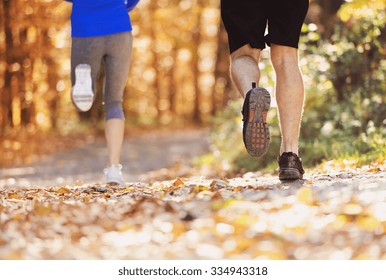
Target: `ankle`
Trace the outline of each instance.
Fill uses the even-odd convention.
[[[297,148],[281,148],[280,151],[280,155],[282,155],[284,153],[293,153],[297,155],[299,155],[299,149]]]
[[[115,167],[119,169],[122,169],[122,165],[119,163],[111,163],[106,167]]]

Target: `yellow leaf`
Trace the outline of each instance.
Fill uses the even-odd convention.
[[[166,186],[165,185],[161,183],[162,184],[156,185],[156,188],[161,189],[166,189]]]
[[[381,224],[380,221],[373,216],[371,215],[366,215],[358,218],[356,223],[359,228],[363,230],[365,230],[371,232],[378,228]]]
[[[362,211],[363,210],[361,206],[357,204],[353,203],[348,203],[344,208],[343,213],[347,215],[359,215]]]
[[[283,260],[288,259],[288,257],[285,251],[285,248],[281,246],[280,242],[276,242],[273,240],[263,240],[255,244],[249,248],[247,250],[252,253],[254,258],[262,258],[272,260]]]
[[[58,192],[56,193],[61,194],[65,194],[70,193],[70,190],[68,188],[62,187],[56,191]]]
[[[187,229],[186,225],[184,223],[180,222],[176,223],[174,223],[173,226],[172,233],[174,236],[176,238],[185,233],[186,233]]]
[[[134,227],[131,225],[124,225],[118,228],[118,232],[125,232],[130,230],[134,230]]]
[[[314,200],[314,197],[312,191],[309,187],[302,187],[297,191],[296,196],[297,200],[305,204],[312,204]]]
[[[365,252],[363,252],[353,258],[353,260],[367,260],[367,261],[371,260],[371,257]]]
[[[237,238],[236,236],[237,246],[237,250],[240,252],[244,252],[242,251],[246,250],[254,245],[256,241],[254,239],[245,237],[243,236],[238,236]]]
[[[11,218],[15,221],[18,221],[24,216],[20,213],[16,213],[18,214],[16,214]]]
[[[40,216],[44,216],[49,214],[51,213],[51,209],[50,206],[46,206],[42,205],[44,206],[39,206],[35,207],[35,211],[34,211],[36,215]]]
[[[343,215],[338,215],[332,225],[333,225],[334,229],[338,230],[343,228],[349,221],[347,216]]]
[[[253,252],[255,258],[265,259],[272,260],[288,260],[288,257],[284,250],[282,251],[278,250],[272,251],[260,251],[256,250],[258,251]]]
[[[247,214],[244,214],[240,215],[234,219],[233,224],[236,233],[241,233],[247,228],[252,225],[255,221],[254,222],[254,218]]]
[[[173,183],[172,185],[175,187],[182,186],[180,185],[184,186],[186,184],[179,178],[177,178]]]
[[[192,188],[191,192],[196,193],[203,192],[201,191],[206,191],[209,189],[205,186],[201,185],[195,185],[194,188]]]
[[[16,199],[20,200],[20,196],[19,198],[18,194],[12,194],[8,196],[10,197],[8,198],[12,199]]]

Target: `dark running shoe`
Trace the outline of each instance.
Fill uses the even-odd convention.
[[[279,158],[278,156],[279,170],[279,179],[282,180],[292,180],[303,179],[303,175],[305,172],[302,166],[302,161],[300,157],[296,154],[292,152],[284,152]]]
[[[256,83],[252,83],[252,88],[246,95],[244,102],[242,113],[243,117],[243,139],[246,149],[251,156],[256,157],[261,157],[267,152],[270,142],[270,134],[268,126],[266,122],[267,114],[270,107],[271,98],[269,92],[263,88],[256,87]]]

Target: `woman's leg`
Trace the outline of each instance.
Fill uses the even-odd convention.
[[[119,165],[120,161],[120,156],[124,135],[124,116],[122,103],[124,90],[126,83],[129,69],[132,50],[132,35],[130,31],[122,33],[106,36],[105,77],[106,75],[104,96],[106,116],[105,134],[106,138],[109,156],[109,165]]]
[[[94,37],[80,38],[74,37],[76,38],[72,38],[71,57],[71,82],[73,87],[76,81],[76,77],[75,72],[76,67],[83,64],[87,64],[91,67],[91,71],[92,87],[94,94],[96,93],[96,82],[99,75],[100,71],[101,64],[104,52],[104,41],[103,37]]]
[[[120,163],[120,158],[121,148],[123,143],[124,133],[124,120],[116,118],[112,119],[106,120],[105,129],[105,136],[106,138],[109,157],[109,165],[119,165]]]

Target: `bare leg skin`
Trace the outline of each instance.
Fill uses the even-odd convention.
[[[251,86],[254,81],[257,85],[259,84],[260,72],[258,64],[259,63],[261,50],[251,48],[248,44],[243,46],[231,54],[231,76],[234,83],[241,94],[245,97],[246,93],[252,88]]]
[[[304,97],[304,85],[301,72],[298,63],[298,50],[294,48],[272,44],[271,49],[271,59],[276,75],[276,97],[278,108],[280,125],[282,137],[282,141],[280,150],[280,154],[287,152],[291,152],[299,154],[299,136],[301,120],[303,111]]]
[[[107,143],[109,158],[109,165],[116,165],[120,164],[120,158],[121,148],[123,143],[124,133],[124,120],[120,119],[110,119],[106,121],[105,128],[105,135]]]

